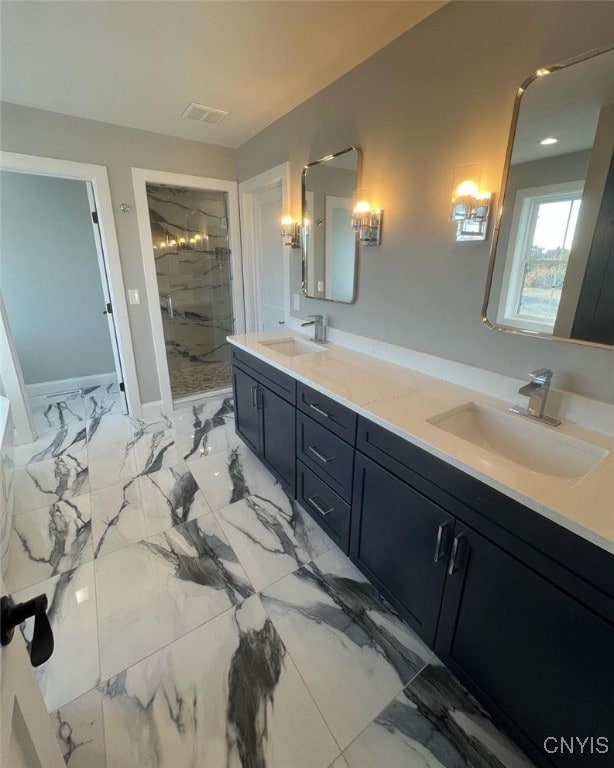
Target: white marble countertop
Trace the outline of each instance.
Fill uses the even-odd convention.
[[[414,444],[609,552],[614,554],[614,437],[565,422],[556,428],[558,432],[608,451],[608,456],[581,478],[571,478],[548,475],[533,471],[430,424],[427,420],[448,410],[470,402],[506,413],[510,404],[496,398],[330,343],[325,346],[325,351],[291,357],[280,354],[260,342],[290,337],[309,338],[300,334],[284,331],[235,335],[227,338],[229,342],[330,397]],[[538,429],[554,429],[538,423]]]

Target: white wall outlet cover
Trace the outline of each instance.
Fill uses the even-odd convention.
[[[293,306],[294,310],[300,310],[300,294],[298,293],[294,293],[293,296]]]
[[[140,294],[138,289],[128,289],[128,296],[129,304],[136,305],[140,304]]]
[[[317,284],[318,288],[317,288],[319,292],[325,291],[324,290],[324,281],[320,280],[319,280]]]

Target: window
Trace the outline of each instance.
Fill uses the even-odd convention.
[[[549,333],[553,332],[581,202],[583,182],[571,182],[547,187],[519,190],[517,194],[499,305],[498,322],[505,325]]]

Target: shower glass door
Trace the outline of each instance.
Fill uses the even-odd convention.
[[[229,245],[227,192],[206,190],[147,183],[146,188],[159,298],[172,396],[175,400],[230,387],[230,350],[225,338],[235,330],[232,295],[232,272]]]

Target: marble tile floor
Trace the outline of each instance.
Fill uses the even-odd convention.
[[[319,528],[282,489],[235,435],[232,399],[228,396],[206,399],[173,413],[142,422],[99,407],[82,433],[63,433],[64,423],[48,435],[52,458],[38,459],[39,451],[24,452],[6,581],[16,601],[46,592],[57,646],[52,658],[36,672],[67,765],[71,768],[197,768],[410,768],[442,766],[449,768],[530,768],[529,762],[494,726],[488,716]],[[33,626],[28,621],[21,630],[29,642]]]

